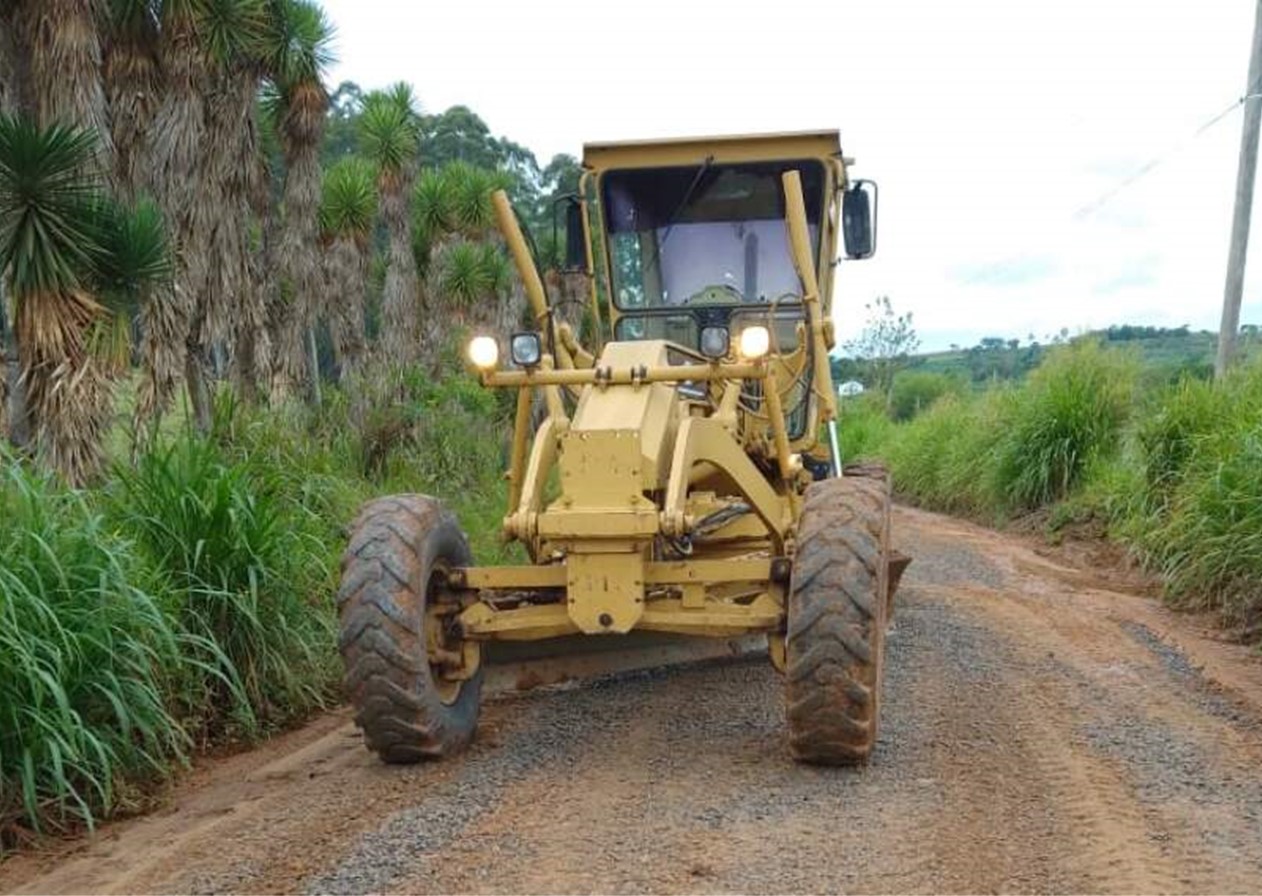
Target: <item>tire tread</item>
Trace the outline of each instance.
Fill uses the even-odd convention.
[[[814,483],[805,494],[790,592],[786,645],[786,701],[791,753],[797,760],[817,764],[853,764],[866,762],[874,749],[879,718],[879,694],[886,610],[885,585],[889,522],[889,483],[883,469],[870,465],[842,477]]]

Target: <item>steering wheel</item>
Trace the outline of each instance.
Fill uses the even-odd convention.
[[[745,300],[740,291],[729,284],[722,283],[718,284],[708,285],[689,297],[684,304],[688,306],[745,304]]]

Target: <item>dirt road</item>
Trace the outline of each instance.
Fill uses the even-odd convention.
[[[488,705],[475,749],[461,759],[423,767],[387,768],[368,755],[343,711],[255,752],[208,765],[177,787],[165,811],[105,828],[93,841],[0,865],[0,889],[44,892],[239,891],[376,892],[1059,891],[1262,892],[1262,662],[1147,599],[1112,591],[1099,575],[1048,561],[1024,542],[921,512],[898,511],[899,545],[914,556],[889,644],[882,741],[871,767],[859,770],[803,768],[788,760],[782,729],[779,679],[766,663],[748,661],[629,677],[570,690],[503,699]]]

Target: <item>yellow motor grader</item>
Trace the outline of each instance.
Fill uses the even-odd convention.
[[[369,502],[353,524],[338,594],[346,683],[368,746],[388,762],[410,762],[454,753],[474,737],[484,679],[494,651],[533,646],[535,657],[565,653],[582,641],[606,659],[633,648],[667,660],[681,640],[723,645],[757,637],[785,677],[789,749],[798,760],[833,765],[867,760],[877,738],[885,631],[904,559],[890,549],[890,488],[883,468],[843,465],[836,430],[836,397],[827,354],[835,342],[830,314],[839,231],[848,258],[866,258],[875,250],[875,184],[850,180],[836,131],[819,132],[586,145],[579,193],[566,204],[566,263],[591,281],[584,345],[550,303],[522,230],[503,192],[494,196],[497,219],[530,299],[534,325],[523,333],[478,335],[468,346],[469,363],[486,387],[517,390],[503,535],[524,545],[529,565],[477,567],[457,519],[432,497],[402,494]]]

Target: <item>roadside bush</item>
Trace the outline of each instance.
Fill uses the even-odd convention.
[[[0,456],[6,470],[0,483],[0,849],[22,827],[61,829],[115,810],[129,798],[122,782],[162,775],[170,758],[181,756],[188,742],[179,722],[169,709],[169,677],[191,641],[174,630],[148,586],[152,579],[130,544],[112,533],[83,497],[26,472],[16,459]]]
[[[1187,375],[1172,385],[1161,380],[1143,402],[1135,402],[1137,386],[1143,379],[1132,357],[1088,342],[1053,350],[1022,386],[992,389],[975,396],[946,393],[906,422],[895,423],[865,400],[844,406],[841,435],[848,456],[887,461],[897,495],[929,508],[993,521],[1013,513],[1047,509],[1050,533],[1074,525],[1077,532],[1122,540],[1148,568],[1160,574],[1170,598],[1179,605],[1219,611],[1228,621],[1262,632],[1262,359],[1240,368],[1219,383]]]
[[[302,504],[282,492],[270,467],[226,459],[216,444],[189,435],[141,459],[135,470],[119,470],[115,514],[121,529],[131,534],[167,583],[168,608],[178,625],[214,646],[209,654],[196,656],[188,671],[211,673],[191,675],[183,699],[188,708],[214,734],[226,721],[232,732],[253,736],[262,724],[278,724],[320,705],[331,688],[332,631],[329,558],[311,534]]]
[[[884,410],[882,398],[872,393],[864,395],[840,399],[838,405],[838,435],[842,456],[846,462],[865,459],[881,454],[895,427]]]
[[[499,415],[496,395],[466,376],[425,384],[424,388],[415,390],[413,399],[416,433],[416,450],[407,462],[415,465],[415,473],[429,484],[427,491],[438,496],[454,496],[482,488],[498,480],[506,460],[507,441],[510,436],[510,423]]]
[[[1255,621],[1262,607],[1262,422],[1256,417],[1246,425],[1215,437],[1205,446],[1201,473],[1187,477],[1162,521],[1145,540],[1166,580],[1168,593],[1180,604],[1219,610],[1232,622]]]
[[[1223,389],[1210,382],[1197,379],[1185,379],[1176,385],[1160,392],[1138,426],[1145,503],[1147,508],[1156,509],[1167,503],[1182,480],[1200,445],[1211,435],[1230,423],[1232,403]]]
[[[1095,457],[1115,451],[1134,399],[1137,366],[1132,357],[1085,342],[1053,351],[1022,388],[1014,392],[995,466],[995,487],[1007,506],[1015,510],[1033,510],[1067,496]]]
[[[946,395],[916,418],[896,429],[887,449],[887,458],[891,467],[895,489],[925,506],[948,512],[972,514],[993,514],[999,510],[991,473],[999,439],[1003,431],[1000,422],[1010,394],[1005,390],[996,390],[973,398]]]
[[[890,416],[896,421],[907,421],[926,410],[941,397],[950,394],[959,394],[964,391],[961,382],[945,374],[926,371],[907,370],[899,372],[894,379],[890,403]]]
[[[1140,430],[1143,447],[1144,500],[1125,530],[1126,538],[1150,567],[1162,572],[1170,596],[1180,604],[1218,610],[1235,623],[1256,620],[1262,609],[1262,363],[1255,362],[1216,384],[1185,383],[1170,393]]]

